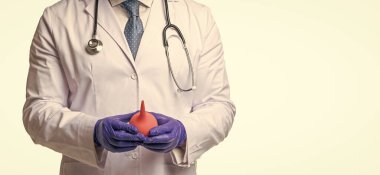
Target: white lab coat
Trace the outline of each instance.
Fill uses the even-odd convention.
[[[62,0],[45,9],[37,27],[30,50],[30,65],[27,84],[27,96],[23,111],[23,122],[34,143],[45,146],[62,154],[60,175],[96,175],[105,174],[109,175],[142,174],[147,175],[196,174],[195,165],[198,158],[209,149],[223,140],[227,135],[232,125],[236,109],[229,98],[229,85],[225,69],[222,44],[217,27],[208,8],[191,0],[173,0],[168,3],[172,22],[178,25],[186,39],[194,67],[197,90],[190,92],[178,92],[169,72],[162,41],[162,30],[165,24],[162,1],[158,0],[154,1],[136,59],[133,58],[116,16],[107,0],[99,0],[98,38],[105,44],[103,49],[98,55],[88,55],[84,49],[92,35],[95,0]],[[167,154],[152,152],[140,146],[133,151],[122,153],[112,153],[94,146],[93,139],[93,129],[97,120],[104,117],[137,111],[141,100],[145,100],[147,110],[164,114],[179,119],[184,125],[187,132],[186,145],[182,148],[177,148]],[[182,86],[191,87],[191,78],[186,59],[177,36],[169,31],[170,50],[174,74]]]

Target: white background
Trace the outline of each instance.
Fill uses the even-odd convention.
[[[229,136],[225,141],[202,156],[198,163],[198,174],[203,175],[217,174],[224,175],[236,174],[242,175],[380,175],[380,48],[380,1],[376,0],[238,0],[231,1],[212,0],[198,0],[211,7],[221,32],[225,48],[225,57],[230,80],[232,97],[237,107],[237,113],[234,125]],[[56,0],[20,0],[3,2],[0,8],[0,47],[1,51],[0,62],[0,119],[0,174],[58,174],[60,155],[46,148],[33,144],[23,127],[22,120],[22,107],[25,97],[25,87],[28,64],[28,51],[35,28],[44,8],[56,2]]]

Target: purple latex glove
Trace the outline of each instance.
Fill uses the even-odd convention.
[[[124,152],[134,150],[137,146],[142,144],[145,138],[142,134],[138,133],[137,128],[132,125],[128,123],[131,118],[136,112],[133,113],[120,115],[112,116],[101,119],[96,122],[94,129],[94,141],[97,146],[100,146],[111,152]]]
[[[157,119],[158,125],[150,130],[150,134],[149,135],[144,141],[143,146],[148,149],[153,151],[160,152],[165,152],[165,153],[169,152],[175,148],[182,145],[186,139],[187,135],[186,136],[186,131],[184,125],[179,121],[170,117],[160,114],[151,112],[152,115]]]

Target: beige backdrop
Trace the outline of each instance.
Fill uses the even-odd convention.
[[[380,48],[380,0],[235,0],[231,1],[211,0],[198,0],[211,7],[221,31],[225,48],[225,55],[232,91],[232,97],[237,106],[237,114],[234,126],[228,138],[221,144],[211,150],[200,159],[198,171],[199,175],[228,175],[232,174],[243,175],[380,175]],[[58,174],[60,155],[48,149],[33,144],[23,127],[21,117],[28,62],[28,52],[32,36],[38,20],[44,8],[58,0],[5,1],[0,7],[1,32],[0,87],[0,113],[1,117],[0,132],[0,174],[36,174],[47,175]]]

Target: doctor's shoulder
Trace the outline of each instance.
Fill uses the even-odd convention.
[[[203,20],[207,19],[211,15],[211,11],[209,7],[206,5],[199,2],[195,0],[170,0],[176,2],[176,1],[180,1],[184,2],[189,9],[189,10],[193,12],[193,13],[198,19]]]
[[[196,24],[199,28],[200,32],[202,36],[202,43],[204,42],[203,40],[209,35],[212,28],[213,28],[217,26],[214,18],[212,13],[212,9],[208,6],[199,2],[196,0],[170,0],[168,1],[173,1],[179,3],[184,3],[184,4],[179,6],[186,6],[187,9],[183,9],[180,11],[186,11],[190,13],[189,15],[193,16],[197,24]]]
[[[45,7],[41,17],[40,16],[40,21],[37,30],[38,33],[39,28],[44,27],[50,30],[51,33],[53,33],[53,28],[57,28],[62,27],[63,24],[69,21],[73,16],[78,15],[78,10],[77,10],[79,6],[82,6],[82,12],[84,6],[82,1],[87,1],[85,0],[61,0],[49,6]]]

